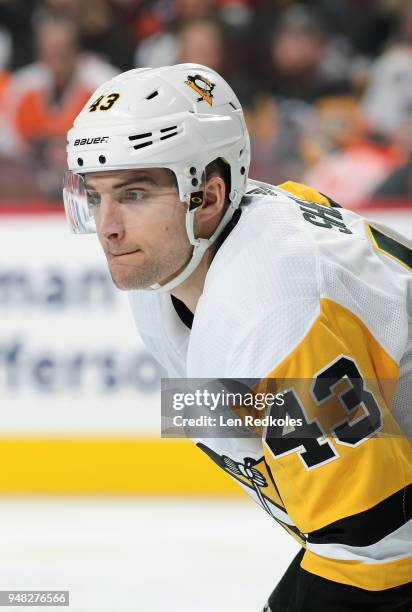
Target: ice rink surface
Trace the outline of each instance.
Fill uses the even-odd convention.
[[[0,505],[0,590],[70,590],[70,607],[5,607],[0,609],[40,610],[66,609],[72,612],[133,612],[261,612],[265,600],[299,548],[297,543],[263,511],[250,500],[227,501],[198,499],[96,498],[15,498],[1,497]]]

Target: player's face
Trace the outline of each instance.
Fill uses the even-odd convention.
[[[179,199],[177,189],[168,170],[164,169],[141,169],[90,173],[86,175],[86,185],[90,207],[94,215],[98,237],[106,256],[113,281],[118,288],[125,290],[146,288],[156,283],[165,283],[176,275],[187,263],[191,257],[192,249],[187,237],[185,226],[185,217],[186,207]]]

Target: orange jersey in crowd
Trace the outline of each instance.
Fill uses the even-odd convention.
[[[3,100],[4,92],[10,79],[10,75],[8,72],[4,71],[0,71],[0,111],[3,105]]]
[[[36,139],[66,137],[67,130],[71,127],[74,119],[98,85],[116,74],[116,69],[92,55],[84,55],[80,59],[75,73],[62,95],[57,99],[55,95],[51,74],[44,65],[37,63],[22,69],[11,77],[4,93],[3,111],[8,125],[1,139],[0,147],[7,150],[12,144],[15,152]]]

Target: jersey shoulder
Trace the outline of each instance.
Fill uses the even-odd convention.
[[[221,246],[212,262],[206,279],[205,288],[217,294],[222,298],[226,295],[233,300],[236,295],[237,303],[249,304],[254,310],[259,302],[260,309],[271,306],[274,301],[287,301],[293,299],[304,299],[309,293],[312,298],[317,293],[317,273],[315,244],[308,236],[297,205],[286,192],[269,185],[252,183],[242,201],[241,207],[242,211],[239,221]]]
[[[247,194],[257,194],[277,196],[282,194],[287,197],[318,203],[328,207],[341,208],[340,204],[339,204],[329,197],[323,194],[314,188],[310,186],[294,181],[288,181],[276,186],[256,180],[249,179],[247,189]]]
[[[257,186],[253,184],[242,201],[242,212],[239,220],[214,257],[206,277],[203,293],[197,307],[192,331],[188,357],[188,375],[198,377],[264,376],[271,368],[273,364],[294,346],[305,333],[319,310],[319,282],[316,250],[312,241],[308,238],[299,218],[299,212],[294,202],[283,192],[271,186]]]
[[[269,364],[277,363],[298,345],[320,314],[322,305],[332,303],[344,309],[348,319],[352,316],[362,322],[382,347],[397,360],[403,352],[407,332],[405,301],[405,276],[403,269],[394,271],[389,262],[376,251],[369,237],[365,220],[351,211],[347,211],[306,186],[293,184],[294,193],[282,188],[251,181],[242,204],[242,213],[239,221],[217,253],[209,269],[202,297],[199,303],[192,332],[192,356],[197,355],[195,371],[206,376],[218,370],[237,374],[253,371],[258,376],[269,371]],[[241,355],[246,367],[235,367],[234,353]],[[260,364],[260,370],[255,370],[253,364]],[[232,354],[231,362],[223,356]]]

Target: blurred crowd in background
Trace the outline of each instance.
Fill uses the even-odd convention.
[[[412,3],[408,0],[315,0],[296,2],[292,0],[0,0],[0,200],[45,198],[60,201],[62,175],[66,167],[66,133],[73,120],[97,86],[119,72],[135,67],[168,65],[179,62],[197,62],[219,70],[235,90],[243,106],[252,141],[251,177],[277,184],[290,179],[309,183],[349,207],[371,199],[412,199]]]

